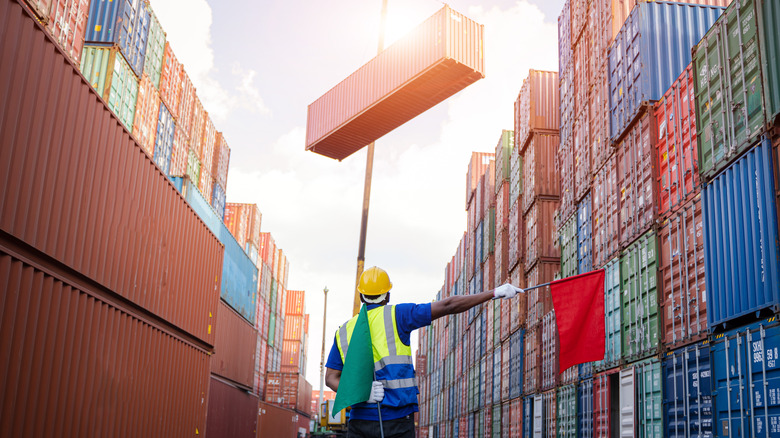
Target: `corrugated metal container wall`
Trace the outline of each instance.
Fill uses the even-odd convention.
[[[556,133],[559,129],[560,114],[559,105],[559,83],[558,72],[539,71],[531,69],[527,78],[523,79],[523,84],[515,104],[515,119],[514,123],[515,145],[523,151],[527,142],[534,133],[539,131],[546,132],[551,131]]]
[[[172,154],[175,126],[173,118],[163,102],[161,102],[158,114],[157,135],[156,133],[154,152],[154,160],[156,163],[165,174],[169,173],[171,158]]]
[[[696,196],[669,218],[662,223],[659,230],[660,246],[660,275],[661,287],[659,292],[662,320],[662,340],[665,345],[672,348],[700,340],[709,334],[706,315],[707,311],[703,217],[700,197]]]
[[[655,161],[655,145],[657,140],[656,127],[648,107],[644,107],[644,112],[637,121],[628,128],[627,133],[617,148],[617,164],[618,184],[620,196],[620,211],[619,215],[620,225],[620,244],[624,247],[644,233],[654,224],[657,214],[657,189],[656,185],[657,165]]]
[[[588,8],[588,2],[574,1],[571,4],[570,18],[571,20],[571,33],[570,37],[572,46],[581,44],[578,43],[583,32],[586,28],[586,21],[588,16],[587,12]]]
[[[558,438],[578,438],[578,398],[576,384],[562,386],[557,389],[557,417],[556,419],[558,432],[557,433]]]
[[[619,373],[618,399],[616,404],[614,399],[611,403],[619,406],[618,428],[619,436],[624,437],[637,437],[636,416],[636,399],[637,397],[635,385],[635,367],[629,367],[627,368],[622,368]]]
[[[86,28],[90,2],[87,0],[52,0],[54,1],[40,2],[48,5],[47,17],[42,17],[45,23],[46,29],[53,37],[63,51],[77,65],[80,61]]]
[[[116,47],[84,46],[80,68],[81,72],[128,130],[132,132],[139,83],[129,66]]]
[[[121,1],[105,0],[92,0],[90,3],[89,14],[85,36],[85,42],[117,44],[122,52],[135,75],[139,77],[142,75],[150,22],[150,12],[146,6],[146,2],[139,0],[125,0]]]
[[[509,213],[508,236],[508,268],[511,272],[519,263],[521,265],[519,269],[524,270],[521,263],[524,246],[525,222],[521,213],[521,202],[516,202],[510,208]]]
[[[638,239],[623,252],[620,261],[620,267],[622,298],[623,336],[622,347],[623,358],[631,362],[659,352],[659,312],[657,283],[658,269],[658,243],[655,231],[650,231]]]
[[[0,435],[17,437],[34,436],[68,436],[91,437],[116,436],[184,436],[205,428],[206,414],[202,399],[208,388],[208,353],[201,348],[183,340],[180,333],[161,320],[162,326],[149,323],[155,319],[130,305],[126,307],[101,286],[24,245],[4,240],[0,242],[0,288],[3,292],[3,311],[0,315],[0,325],[5,341],[0,344],[0,354],[5,360],[0,377],[4,383],[4,403],[1,412]],[[11,8],[0,6],[3,17],[20,16],[20,5],[12,3]],[[170,403],[170,394],[176,394],[176,403]],[[32,19],[26,16],[28,26],[32,27]],[[25,262],[10,253],[32,262]],[[123,400],[115,404],[109,400]]]
[[[655,155],[658,166],[658,198],[657,203],[660,215],[666,216],[679,207],[698,192],[700,181],[698,167],[696,132],[695,99],[692,68],[690,63],[681,75],[664,95],[663,99],[654,106],[654,115],[658,138]]]
[[[300,340],[282,340],[282,356],[280,368],[281,372],[290,373],[303,373],[302,365],[304,365],[301,361],[301,354],[302,344]]]
[[[555,390],[551,390],[542,394],[543,418],[542,437],[545,438],[557,438],[557,395]]]
[[[759,45],[761,52],[763,78],[765,90],[765,101],[768,121],[777,123],[777,117],[780,112],[780,34],[778,27],[780,20],[780,5],[774,0],[759,0],[758,6],[760,19],[759,24]]]
[[[610,375],[606,373],[600,373],[593,376],[593,422],[594,432],[593,436],[596,438],[609,438],[613,436],[612,431],[612,386],[610,380]]]
[[[510,351],[509,356],[510,360],[509,367],[509,398],[515,398],[521,396],[523,392],[524,360],[525,357],[524,352],[525,341],[523,329],[519,329],[510,336],[509,341]]]
[[[558,346],[558,337],[554,311],[545,314],[542,319],[541,354],[542,369],[541,372],[541,390],[548,390],[557,387],[560,382],[559,369],[558,357],[559,353]]]
[[[217,213],[220,218],[224,218],[225,209],[226,201],[226,193],[224,189],[215,181],[213,183],[211,201],[211,205]],[[256,251],[254,253],[248,252],[250,258],[254,255],[253,263],[257,264],[256,263],[257,256]]]
[[[542,351],[542,326],[539,324],[525,330],[524,346],[523,387],[524,394],[534,394],[540,391],[541,385]]]
[[[519,147],[515,147],[511,152],[510,159],[510,171],[509,194],[509,204],[511,208],[519,200],[523,193],[523,162]]]
[[[253,325],[245,320],[224,302],[220,302],[219,310],[217,314],[216,337],[213,356],[211,360],[211,372],[248,388],[252,388],[254,373],[254,352],[257,342],[257,332]]]
[[[523,181],[522,204],[523,212],[527,212],[538,198],[559,198],[561,191],[559,174],[555,164],[560,137],[556,134],[536,133],[530,137],[527,147],[522,151],[522,177]]]
[[[189,136],[194,122],[196,94],[196,90],[189,76],[186,71],[182,69],[181,80],[181,95],[179,105],[179,112],[177,120],[177,124]]]
[[[0,38],[7,43],[0,47],[0,79],[0,159],[7,171],[1,173],[2,187],[17,187],[21,189],[0,192],[0,229],[66,265],[121,296],[211,345],[214,334],[208,334],[209,312],[216,312],[218,299],[213,293],[215,283],[219,281],[221,250],[219,243],[197,218],[173,187],[97,97],[85,81],[45,35],[42,29],[14,3],[2,2],[0,17],[4,17]],[[201,255],[187,264],[181,263],[181,253],[170,248],[181,248],[185,253]],[[83,115],[90,122],[79,128],[68,116]],[[68,160],[63,157],[91,157],[87,160]],[[155,217],[167,217],[167,221],[148,221]],[[102,257],[109,252],[118,257]],[[85,252],[97,257],[84,257]],[[147,294],[154,289],[160,294]]]
[[[201,146],[201,160],[202,164],[200,181],[198,186],[202,193],[208,194],[212,192],[208,189],[211,184],[211,171],[214,155],[216,136],[216,130],[212,120],[208,113],[204,113],[204,118],[203,129],[201,133],[202,139],[200,144]]]
[[[143,67],[143,73],[148,76],[156,91],[159,92],[166,38],[166,34],[161,25],[155,13],[151,10],[151,6],[147,4],[150,14],[150,21]]]
[[[176,125],[174,132],[173,146],[169,175],[176,176],[182,176],[187,174],[187,169],[189,154],[189,145],[187,135],[185,130],[180,128],[180,125]]]
[[[154,156],[155,143],[157,131],[160,102],[159,96],[150,79],[145,73],[140,82],[137,97],[132,131],[141,147],[146,151],[149,156]]]
[[[573,143],[573,127],[575,119],[575,112],[574,108],[576,99],[575,92],[575,86],[574,82],[575,68],[573,61],[559,75],[560,81],[560,88],[559,92],[560,104],[560,128],[559,132],[561,137],[561,143],[567,147],[572,147]]]
[[[530,270],[537,261],[555,261],[560,262],[560,249],[557,243],[557,233],[552,225],[554,212],[559,203],[557,200],[551,200],[539,199],[532,206],[524,217],[525,223],[524,236],[523,240],[525,243],[525,267],[526,271]]]
[[[590,188],[592,182],[591,151],[589,127],[590,129],[590,122],[587,109],[580,113],[574,123],[573,142],[572,152],[574,153],[574,200],[579,201]]]
[[[593,438],[595,430],[594,425],[594,382],[593,377],[580,381],[577,387],[577,430],[580,438]]]
[[[472,152],[470,160],[467,168],[466,183],[466,208],[469,209],[469,204],[474,196],[481,178],[489,168],[491,161],[494,161],[494,154],[483,152]]]
[[[190,147],[187,160],[186,175],[191,181],[200,181],[201,164],[195,151]]]
[[[600,267],[617,254],[620,248],[619,239],[619,217],[620,205],[619,201],[616,169],[617,163],[617,157],[614,153],[606,161],[606,165],[596,172],[593,182],[592,193],[592,206],[593,212],[592,216],[593,246],[593,266]]]
[[[589,99],[590,105],[590,137],[592,170],[595,174],[603,166],[614,151],[610,137],[609,126],[609,97],[610,99],[608,78],[606,66],[602,66],[600,70],[593,72],[592,85]]]
[[[227,183],[230,154],[230,149],[222,132],[217,132],[211,173],[217,184],[223,188],[226,188]]]
[[[315,101],[308,108],[306,149],[341,160],[474,82],[484,77],[483,38],[484,27],[446,6]],[[407,59],[411,62],[400,63],[398,59]]]
[[[666,353],[662,365],[663,377],[664,427],[663,436],[702,436],[713,433],[713,412],[712,379],[709,341],[699,343]]]
[[[174,118],[178,118],[179,112],[179,103],[181,97],[183,66],[177,59],[173,51],[169,41],[165,41],[165,46],[161,77],[160,86],[160,97],[167,107]]]
[[[578,271],[578,250],[577,227],[577,216],[573,215],[559,228],[559,235],[561,250],[561,277],[564,278],[577,275]]]
[[[613,140],[618,140],[637,114],[644,103],[660,100],[665,92],[691,61],[691,49],[707,31],[723,11],[721,7],[665,2],[647,2],[638,4],[632,11],[609,49],[610,101],[611,122],[610,135]]]
[[[293,437],[298,435],[296,416],[300,415],[291,410],[287,409],[262,401],[258,403],[257,420],[257,438],[274,437]]]
[[[711,181],[703,190],[704,242],[709,326],[713,328],[734,318],[768,308],[776,312],[780,299],[780,260],[778,244],[778,225],[773,168],[772,145],[765,137],[759,145]]]
[[[267,341],[263,336],[257,336],[257,344],[255,352],[255,370],[253,380],[253,392],[258,395],[263,399],[265,388],[265,375],[267,368],[267,350],[268,346]]]
[[[587,31],[573,48],[574,58],[573,87],[574,85],[574,98],[573,115],[577,118],[584,118],[586,121],[588,117],[588,97],[590,84],[589,83],[591,78],[589,69],[591,64],[589,49],[590,49],[589,39]],[[573,2],[575,4],[581,2]],[[583,7],[587,7],[586,3]]]
[[[578,203],[578,211],[576,219],[577,232],[578,262],[578,274],[589,272],[593,270],[592,219],[592,206],[590,192]]]
[[[766,111],[763,93],[764,89],[761,68],[765,61],[760,59],[758,22],[760,18],[755,0],[735,2],[723,15],[693,50],[694,70],[698,79],[695,83],[700,170],[704,179],[709,180],[756,142],[764,130],[766,122]]]
[[[571,64],[573,55],[572,52],[572,47],[573,43],[571,35],[571,0],[566,0],[561,13],[558,18],[558,36],[559,72],[563,71]]]
[[[780,363],[777,359],[777,353],[780,348],[780,329],[777,324],[777,317],[772,318],[720,334],[714,338],[710,350],[713,379],[712,383],[714,403],[714,426],[713,435],[718,436],[736,436],[743,437],[775,434],[777,425],[780,421],[780,413],[776,401],[777,381]]]
[[[534,326],[542,322],[542,317],[553,309],[552,300],[549,285],[545,287],[534,289],[525,294],[527,302],[527,312],[526,327]],[[553,281],[555,278],[556,274],[560,273],[560,261],[550,262],[541,261],[535,265],[527,275],[527,282],[528,286],[534,286]]]
[[[301,315],[304,313],[305,291],[288,290],[288,292],[285,310],[286,315]]]
[[[257,433],[258,409],[259,399],[254,395],[227,383],[213,376],[210,380],[208,406],[207,427],[206,432],[208,436],[246,438],[255,437]]]
[[[635,375],[635,388],[636,406],[640,408],[636,410],[637,432],[636,436],[639,438],[664,437],[663,412],[663,398],[662,393],[663,381],[661,365],[658,359],[654,358],[639,362],[634,365]]]
[[[195,91],[194,93],[193,99],[192,120],[189,135],[190,148],[195,154],[198,160],[202,160],[202,147],[203,139],[202,135],[204,126],[206,119],[206,112]]]
[[[561,218],[568,218],[576,211],[575,192],[574,157],[573,146],[570,144],[560,143],[557,154],[557,160],[556,165],[560,178],[560,199],[559,214]]]
[[[510,158],[515,145],[514,136],[514,132],[510,130],[502,130],[502,133],[497,144],[495,152],[495,179],[494,186],[496,194],[500,193],[500,189],[504,187],[504,184],[510,180]],[[496,199],[500,199],[497,195]]]

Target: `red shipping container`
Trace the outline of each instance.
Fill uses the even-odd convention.
[[[494,343],[493,341],[494,337],[493,332],[494,321],[493,310],[494,306],[492,300],[483,305],[484,311],[486,313],[483,328],[484,348],[486,352],[491,352],[490,355],[494,347]]]
[[[224,137],[223,133],[217,131],[216,138],[213,159],[211,170],[212,175],[218,184],[222,187],[226,189],[227,185],[228,172],[230,156],[230,149]]]
[[[617,176],[615,171],[617,159],[614,153],[606,161],[606,165],[596,172],[593,180],[592,199],[592,225],[593,267],[599,267],[603,266],[616,255],[620,248],[619,241],[619,202],[617,180]]]
[[[611,6],[607,1],[597,1],[589,3],[588,12],[588,21],[586,30],[589,36],[588,40],[590,44],[590,68],[591,74],[595,77],[596,73],[607,66],[608,54],[608,47],[611,41],[611,23],[608,15],[608,10]]]
[[[202,134],[206,118],[206,112],[199,98],[195,95],[193,100],[192,120],[189,135],[190,148],[195,152],[199,160],[203,160],[203,146],[202,148],[203,140]]]
[[[42,22],[46,23],[46,29],[52,36],[64,53],[77,65],[80,63],[87,21],[89,13],[89,0],[50,0],[38,2],[48,6],[48,12],[46,17],[42,17]],[[37,2],[29,2],[32,4]]]
[[[301,419],[308,421],[308,417],[302,415],[290,409],[286,409],[282,407],[263,401],[258,402],[257,417],[257,429],[256,438],[279,437],[293,437],[300,436],[299,433]],[[227,437],[231,435],[219,435]]]
[[[590,154],[592,167],[594,173],[602,167],[614,151],[609,132],[610,128],[609,93],[608,76],[605,67],[595,71],[593,76],[589,100],[590,104],[590,140],[591,150]]]
[[[559,199],[560,193],[560,175],[555,163],[560,141],[559,134],[542,134],[536,133],[530,138],[529,143],[522,153],[523,175],[522,212],[526,213],[537,199]]]
[[[583,43],[582,39],[584,38],[583,33],[587,27],[587,21],[589,17],[588,8],[591,2],[575,1],[577,0],[571,2],[571,10],[570,14],[571,22],[571,45],[574,47]]]
[[[665,94],[663,98],[654,105],[654,114],[658,138],[656,149],[658,168],[658,198],[657,203],[660,215],[665,217],[699,192],[700,181],[698,169],[694,86],[692,68],[690,64]]]
[[[221,300],[217,314],[216,337],[214,348],[214,354],[211,359],[211,372],[247,388],[252,388],[253,382],[255,357],[254,353],[257,342],[257,331],[253,326],[245,321],[241,315],[236,312]]]
[[[484,375],[484,386],[481,387],[481,397],[484,405],[492,405],[493,401],[492,399],[493,391],[493,366],[492,349],[486,347],[486,358],[483,363],[482,372]],[[490,412],[490,409],[486,410]],[[498,382],[499,386],[500,382]]]
[[[526,395],[534,394],[540,391],[542,382],[541,370],[542,368],[542,326],[541,324],[526,329],[524,341],[525,345],[523,351],[524,356],[523,363],[523,390]]]
[[[657,213],[657,194],[656,181],[657,170],[655,148],[657,138],[655,122],[649,107],[645,106],[641,111],[642,115],[628,128],[627,132],[617,148],[617,162],[618,184],[620,195],[620,246],[625,246],[646,232],[654,223]]]
[[[174,54],[169,41],[166,41],[162,69],[160,85],[160,97],[170,112],[174,119],[178,119],[179,111],[179,103],[181,95],[183,66],[177,59]]]
[[[212,376],[210,380],[207,421],[207,429],[209,436],[252,438],[256,436],[257,423],[258,397],[226,382],[216,377]]]
[[[181,95],[179,103],[179,112],[177,120],[176,119],[177,124],[188,136],[191,131],[195,114],[196,98],[196,90],[189,76],[186,71],[182,68],[181,79]]]
[[[273,259],[273,255],[275,252],[275,245],[274,240],[270,233],[264,232],[266,233],[260,233],[260,237],[258,247],[259,252],[260,256],[266,265],[270,268],[272,268]]]
[[[659,292],[662,309],[662,342],[671,349],[698,341],[707,336],[708,332],[706,305],[706,294],[702,208],[699,194],[662,223],[659,230],[661,288]]]
[[[556,168],[558,169],[560,177],[560,199],[559,216],[567,218],[571,216],[576,210],[577,205],[575,199],[576,186],[575,185],[574,153],[573,148],[573,139],[568,144],[563,142],[563,137],[561,137],[561,141],[558,151]]]
[[[468,209],[472,208],[470,204],[474,196],[481,178],[489,169],[491,162],[494,162],[494,154],[487,152],[472,152],[470,160],[468,165],[466,179],[466,208]]]
[[[308,106],[306,149],[339,160],[343,159],[476,81],[484,77],[483,40],[483,26],[446,6],[399,40]]]
[[[591,146],[589,142],[590,138],[590,122],[588,110],[586,107],[585,110],[579,113],[574,125],[574,132],[573,141],[575,184],[575,201],[579,202],[587,193],[590,189],[592,180],[591,165]]]
[[[523,240],[525,243],[525,267],[526,271],[530,270],[538,261],[560,261],[560,249],[557,237],[557,231],[554,225],[554,215],[555,211],[558,207],[559,202],[555,200],[538,199],[532,206],[524,217],[525,224]]]
[[[589,68],[591,64],[590,53],[591,44],[588,33],[584,32],[579,42],[573,46],[574,64],[574,70],[573,74],[574,82],[574,93],[575,99],[573,113],[576,117],[584,112],[588,111],[589,104],[588,99],[592,77],[592,73]],[[583,3],[579,1],[573,1],[572,5]]]
[[[504,181],[498,189],[496,197],[496,232],[507,228],[509,221],[509,181]]]
[[[492,438],[492,410],[490,405],[482,410],[483,414],[482,416],[483,422],[482,428],[483,432],[483,438]],[[486,380],[490,378],[490,374],[487,375]]]
[[[160,107],[160,100],[159,95],[153,84],[147,75],[143,74],[139,87],[132,132],[137,141],[149,156],[153,156],[158,122],[158,115]]]
[[[514,417],[512,410],[512,404],[509,402],[503,402],[501,406],[502,415],[500,436],[505,437],[518,437],[522,436],[522,429],[521,425],[519,426],[520,430],[519,430],[513,434],[513,421],[518,422]],[[522,418],[519,420],[522,421]]]
[[[559,107],[559,81],[558,72],[539,71],[531,69],[527,78],[523,79],[523,84],[514,106],[514,121],[515,147],[519,147],[521,154],[525,149],[528,141],[534,133],[557,133],[559,129],[560,112]]]
[[[527,299],[526,294],[518,294],[515,298],[510,301],[510,308],[509,312],[510,316],[509,327],[510,325],[510,334],[515,332],[519,328],[525,326]],[[522,266],[518,265],[510,274],[510,283],[518,287],[525,287],[525,278],[524,278]]]
[[[542,343],[541,350],[541,390],[548,390],[557,387],[560,382],[558,360],[559,355],[557,326],[554,311],[550,311],[543,316],[542,321],[542,332],[541,339]]]
[[[267,340],[258,335],[257,340],[257,346],[255,352],[255,368],[253,388],[253,392],[262,398],[264,393],[265,383],[265,375],[267,368]]]
[[[542,322],[542,317],[553,309],[553,305],[549,286],[535,289],[526,292],[527,306],[527,312],[526,327],[536,326]],[[560,261],[551,262],[541,261],[534,266],[527,274],[527,283],[529,287],[553,281],[555,277],[560,271]]]
[[[304,315],[305,291],[288,290],[287,293],[287,297],[285,309],[285,315]]]
[[[186,174],[188,162],[189,150],[189,143],[186,131],[180,128],[177,124],[174,130],[174,140],[169,174],[175,176],[182,176]]]
[[[594,438],[608,438],[612,437],[612,424],[613,402],[617,403],[620,401],[612,399],[612,389],[613,385],[619,385],[617,377],[620,369],[616,368],[599,374],[595,374],[593,380],[593,416]],[[614,409],[614,413],[619,415],[619,409]]]

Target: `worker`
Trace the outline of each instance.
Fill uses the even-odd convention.
[[[506,283],[490,291],[467,295],[454,296],[430,303],[388,305],[392,284],[387,273],[378,267],[371,267],[362,273],[358,286],[361,301],[367,306],[367,313],[373,348],[375,379],[367,402],[355,404],[351,408],[347,438],[380,437],[380,419],[376,403],[380,403],[384,438],[415,438],[414,413],[418,411],[417,389],[411,355],[410,336],[413,330],[430,325],[432,321],[444,316],[463,312],[494,298],[511,298],[524,290]],[[357,315],[338,328],[326,365],[326,385],[337,392],[346,353]]]

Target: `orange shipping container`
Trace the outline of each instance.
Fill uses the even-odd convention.
[[[560,179],[558,170],[555,164],[560,138],[558,134],[534,134],[531,138],[528,146],[523,151],[521,160],[523,167],[522,211],[526,213],[537,198],[557,199],[560,195]]]
[[[224,222],[228,229],[242,248],[246,247],[247,239],[246,241],[248,222],[248,218],[246,204],[226,203]]]
[[[289,290],[287,296],[285,311],[285,315],[304,315],[305,295],[305,291]]]
[[[466,182],[466,208],[468,208],[473,197],[481,180],[481,178],[489,169],[491,162],[494,162],[494,154],[486,152],[472,152],[471,158],[468,164]]]
[[[284,320],[284,325],[283,340],[289,340],[298,342],[302,342],[303,338],[303,333],[304,315],[294,315],[286,314]]]
[[[189,152],[189,144],[187,135],[185,130],[180,128],[177,123],[174,133],[174,137],[173,148],[169,173],[171,175],[178,176],[186,174]]]
[[[596,172],[593,180],[592,199],[592,225],[593,267],[603,267],[619,250],[619,202],[616,170],[616,155],[612,154],[606,161],[606,165]]]
[[[258,247],[260,256],[266,265],[268,265],[269,269],[272,269],[273,259],[273,255],[275,251],[275,244],[273,238],[271,234],[266,232],[267,233],[260,233],[260,241]]]
[[[192,119],[189,135],[190,148],[195,152],[199,160],[202,160],[202,145],[203,141],[202,134],[206,116],[205,110],[199,98],[195,95],[194,97]]]
[[[216,137],[213,160],[211,168],[211,173],[218,184],[224,189],[226,189],[230,153],[230,149],[224,137],[223,133],[217,132]]]
[[[302,366],[306,366],[302,362],[301,352],[302,348],[302,342],[299,340],[290,340],[286,339],[282,341],[281,372],[290,373],[297,373],[302,374]]]
[[[214,354],[211,359],[211,372],[244,386],[248,388],[252,387],[253,383],[255,359],[255,352],[257,341],[257,332],[255,328],[224,302],[221,299],[216,319],[216,339],[214,347]]]
[[[166,40],[160,87],[160,98],[166,105],[174,119],[178,119],[179,111],[179,104],[182,85],[182,80],[183,66],[176,58],[171,47],[170,43]]]
[[[529,271],[538,260],[551,261],[555,260],[560,261],[560,248],[558,243],[556,227],[554,225],[554,213],[559,203],[557,200],[551,200],[539,199],[533,205],[525,216],[524,240],[525,244],[525,269]]]
[[[484,27],[446,6],[401,39],[396,42],[308,106],[306,149],[333,158],[341,160],[408,121],[474,82],[484,77],[483,39]]]
[[[153,156],[158,122],[158,116],[160,105],[160,100],[159,95],[153,84],[147,75],[143,73],[139,88],[132,131],[138,142],[149,156]]]
[[[186,71],[182,69],[181,78],[181,92],[177,122],[181,129],[189,134],[191,130],[195,112],[196,90],[189,76]]]
[[[559,92],[560,87],[558,73],[544,71],[530,70],[529,75],[524,81],[520,92],[515,104],[515,145],[522,151],[533,132],[538,131],[558,131],[560,127]]]
[[[216,138],[216,130],[212,120],[209,115],[205,112],[203,125],[201,133],[201,160],[203,164],[202,169],[203,170],[210,174],[212,167]]]
[[[589,100],[590,104],[590,138],[591,150],[590,154],[593,173],[599,170],[613,151],[612,143],[609,134],[610,113],[609,110],[609,88],[606,69],[603,68],[594,72],[595,77],[592,81],[593,85],[591,89]]]

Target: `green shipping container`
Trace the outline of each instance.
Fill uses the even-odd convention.
[[[478,414],[475,414],[475,428],[476,436],[484,436],[484,411],[480,410]]]
[[[92,86],[106,102],[128,131],[132,132],[139,85],[138,79],[120,52],[118,47],[90,46],[83,47],[80,69]]]
[[[189,149],[187,161],[187,166],[186,173],[190,180],[197,186],[200,180],[200,176],[201,164],[195,152]]]
[[[693,50],[693,63],[697,126],[697,139],[699,170],[705,181],[710,179],[755,143],[766,126],[766,113],[762,96],[764,89],[761,73],[761,62],[759,54],[758,21],[756,14],[756,0],[741,0],[731,4]]]
[[[156,15],[151,10],[150,19],[150,23],[144,62],[144,73],[149,77],[155,88],[159,91],[163,60],[166,35]]]
[[[502,404],[498,404],[493,406],[492,413],[492,438],[502,438],[502,416],[501,418],[502,412]]]
[[[270,316],[269,320],[268,341],[268,345],[271,347],[275,346],[274,345],[274,341],[276,328],[276,317],[275,313],[271,313]]]
[[[635,364],[635,386],[637,417],[637,433],[638,438],[664,438],[663,415],[662,376],[660,360],[653,358]]]
[[[575,383],[561,387],[557,389],[557,438],[577,438],[577,392]]]
[[[504,181],[509,181],[510,179],[511,166],[510,161],[514,144],[514,132],[510,130],[502,130],[502,133],[497,144],[495,162],[496,166],[495,173],[495,181],[494,188],[497,194]]]
[[[780,0],[758,0],[759,28],[759,42],[761,53],[764,87],[767,110],[767,118],[770,123],[776,123],[780,122],[777,118],[780,113]]]
[[[578,274],[578,248],[577,225],[577,214],[572,214],[570,218],[565,222],[559,231],[559,239],[561,250],[561,275],[563,279]]]
[[[658,243],[655,231],[649,231],[623,251],[620,261],[622,321],[623,332],[622,341],[622,348],[623,358],[630,362],[638,360],[658,352],[659,342],[659,313],[657,283],[658,267],[657,259],[658,249]]]
[[[622,355],[622,313],[620,263],[618,258],[614,258],[603,267],[605,271],[605,355],[604,360],[595,362],[593,366],[596,370],[600,371],[612,368],[619,365]]]

